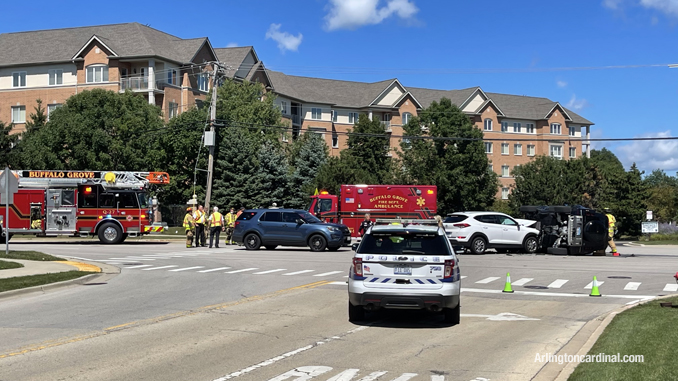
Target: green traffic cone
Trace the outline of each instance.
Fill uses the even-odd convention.
[[[503,292],[506,293],[511,293],[515,292],[512,290],[511,284],[511,280],[510,275],[511,274],[507,273],[505,286]]]
[[[592,288],[591,291],[590,296],[600,297],[601,295],[599,291],[599,288],[596,276],[593,276]]]

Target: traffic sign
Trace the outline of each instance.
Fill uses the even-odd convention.
[[[12,172],[9,168],[5,168],[5,169],[0,175],[0,204],[7,204],[6,198],[9,194],[9,204],[13,204],[13,195],[18,191],[18,187],[19,183],[17,178]],[[9,191],[8,193],[7,186],[9,183]]]
[[[641,231],[643,233],[658,233],[658,222],[656,221],[648,221],[646,222],[642,222]]]

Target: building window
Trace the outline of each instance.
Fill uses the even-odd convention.
[[[337,121],[337,111],[335,110],[331,110],[332,121],[336,123]]]
[[[322,109],[320,108],[313,108],[311,109],[312,117],[310,118],[317,120],[321,120],[322,118]]]
[[[485,142],[485,153],[488,154],[492,154],[493,152],[493,143],[489,142]]]
[[[492,119],[488,119],[490,118],[484,120],[484,131],[492,131],[493,126],[493,122]]]
[[[406,125],[411,120],[412,116],[412,114],[408,112],[405,112],[402,117],[402,125]]]
[[[527,156],[535,156],[535,145],[528,145],[527,148]]]
[[[281,101],[281,106],[280,104],[281,112],[281,113],[287,115],[288,112],[287,103],[286,101]]]
[[[550,133],[553,134],[561,134],[561,125],[557,123],[552,123],[550,126]]]
[[[576,127],[568,127],[569,136],[575,136],[576,132]]]
[[[26,87],[26,73],[27,72],[24,71],[20,72],[14,72],[12,73],[13,79],[13,83],[12,87]]]
[[[508,130],[508,122],[502,122],[501,127],[501,131],[503,132],[507,132]]]
[[[570,147],[569,150],[569,157],[572,158],[576,158],[576,147]]]
[[[522,144],[514,144],[514,155],[518,155],[518,156],[522,155]]]
[[[350,112],[349,115],[349,123],[357,123],[359,119],[359,114],[356,112]]]
[[[49,73],[49,85],[51,86],[58,85],[62,85],[63,83],[63,70],[61,69],[51,69],[47,72]]]
[[[47,118],[48,122],[50,120],[50,116],[53,111],[62,106],[61,104],[51,104],[47,106]]]
[[[553,157],[557,158],[562,159],[562,148],[564,148],[560,145],[551,145],[550,148],[550,156]]]
[[[87,67],[86,72],[86,83],[95,83],[108,82],[108,65],[95,65]]]
[[[526,133],[534,134],[535,132],[535,128],[533,123],[527,123],[526,126]]]
[[[502,177],[509,177],[509,166],[507,165],[503,165],[502,168]]]
[[[501,154],[504,155],[509,155],[509,144],[507,143],[502,143],[501,148]]]
[[[177,70],[173,69],[170,69],[167,74],[168,74],[167,81],[168,84],[172,84],[176,85],[178,84],[177,77]]]
[[[208,91],[208,75],[207,73],[203,73],[198,75],[197,79],[198,89],[202,91]]]
[[[171,119],[177,116],[178,114],[178,104],[173,102],[170,102],[168,106],[168,111],[169,119]]]
[[[521,123],[513,123],[513,129],[515,133],[520,133],[521,131]]]
[[[26,107],[24,106],[13,106],[11,107],[12,111],[12,123],[25,123],[25,119]]]
[[[505,187],[503,187],[501,196],[502,200],[507,200],[509,197],[509,188]]]
[[[333,126],[332,131],[332,148],[339,148],[338,139],[338,134],[335,128]]]
[[[488,167],[489,172],[493,172],[493,164],[489,164]]]

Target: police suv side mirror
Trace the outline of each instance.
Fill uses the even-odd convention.
[[[352,249],[353,251],[357,251],[357,249],[359,245],[358,243],[354,243],[353,245],[352,243]]]

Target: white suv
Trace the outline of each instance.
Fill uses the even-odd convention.
[[[458,324],[460,319],[460,274],[457,257],[442,229],[438,228],[434,220],[386,220],[377,220],[376,224],[366,232],[360,244],[352,245],[355,252],[349,274],[348,288],[349,298],[348,310],[350,322],[365,319],[365,312],[381,308],[394,309],[425,309],[435,312],[444,312],[445,323]]]
[[[456,212],[448,215],[443,224],[448,238],[453,246],[461,246],[470,250],[475,254],[483,254],[488,248],[493,248],[500,252],[510,250],[519,250],[529,253],[537,252],[539,230],[532,227],[537,222],[530,220],[515,219],[505,214],[496,212]]]

